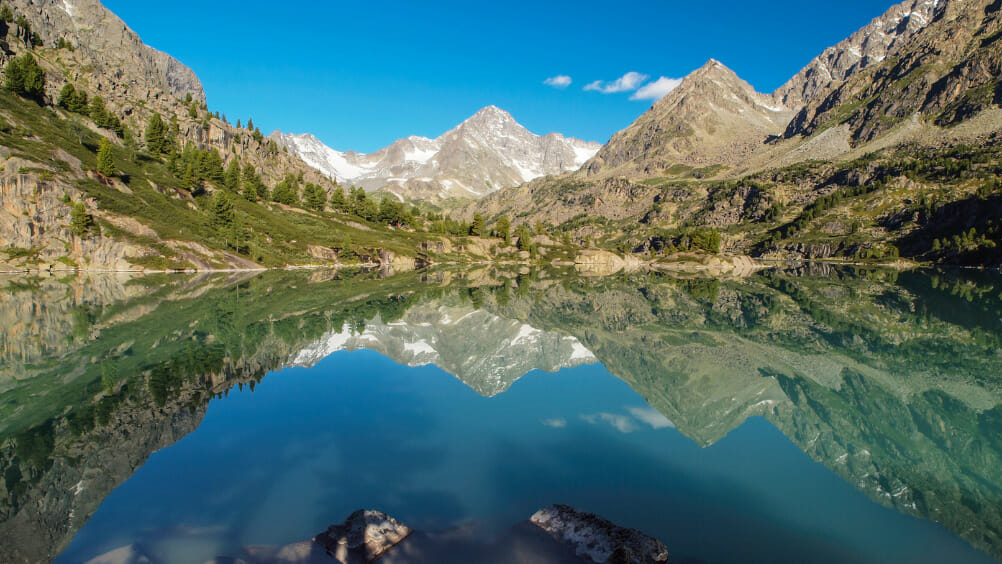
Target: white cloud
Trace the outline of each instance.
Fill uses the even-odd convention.
[[[635,90],[649,78],[649,76],[641,73],[631,71],[613,82],[607,83],[600,80],[590,83],[584,87],[584,91],[598,91],[606,94],[630,91]]]
[[[543,83],[554,88],[563,89],[567,87],[572,84],[572,78],[569,76],[563,75],[560,75],[548,78],[543,82]]]
[[[607,413],[600,413],[591,415],[582,415],[581,418],[586,422],[593,425],[601,423],[607,423],[621,433],[631,433],[636,430],[636,426],[630,417],[622,415]]]
[[[653,408],[649,407],[628,407],[627,410],[638,420],[650,426],[655,429],[675,428],[675,425],[662,414]]]
[[[542,421],[543,424],[549,427],[556,428],[564,428],[568,425],[566,419],[560,418],[556,418],[552,419],[547,419]]]
[[[630,100],[659,100],[681,84],[682,79],[671,78],[662,76],[655,81],[649,83],[640,88],[631,96]]]

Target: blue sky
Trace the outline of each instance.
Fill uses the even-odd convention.
[[[146,43],[171,54],[195,70],[205,86],[211,110],[224,112],[231,120],[252,118],[262,131],[311,132],[336,149],[370,152],[411,134],[436,137],[490,103],[505,109],[534,133],[558,132],[603,143],[643,113],[653,100],[636,100],[636,91],[603,92],[630,72],[650,77],[641,86],[663,77],[680,78],[715,57],[764,93],[776,89],[826,47],[838,42],[889,8],[893,0],[842,0],[838,3],[779,0],[770,3],[728,0],[683,2],[673,0],[544,2],[536,0],[423,2],[384,0],[343,2],[234,0],[151,2],[104,0]],[[546,78],[569,76],[571,83],[562,88],[545,85]]]

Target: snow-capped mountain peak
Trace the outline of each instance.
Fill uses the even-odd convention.
[[[345,184],[353,184],[369,190],[384,190],[404,199],[444,199],[449,198],[476,199],[499,189],[518,185],[542,176],[576,170],[600,149],[602,145],[565,137],[557,133],[541,136],[533,134],[515,120],[511,114],[491,104],[436,139],[417,136],[406,137],[377,152],[369,154],[335,151],[310,134],[292,135],[276,131],[270,137],[315,168]]]
[[[575,337],[546,332],[514,320],[507,319],[464,305],[427,303],[415,307],[400,321],[385,323],[378,318],[367,322],[362,333],[353,333],[348,326],[328,334],[293,356],[289,363],[296,366],[311,366],[337,351],[374,350],[399,363],[414,366],[433,364],[454,375],[482,395],[494,396],[503,392],[515,381],[530,371],[537,369],[553,372],[562,368],[597,363],[597,358]]]

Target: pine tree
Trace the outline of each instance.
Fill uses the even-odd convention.
[[[76,91],[74,85],[71,83],[67,83],[61,90],[60,95],[57,102],[58,106],[66,110],[70,110],[76,95]]]
[[[299,194],[298,181],[295,175],[289,174],[276,186],[272,192],[271,199],[276,202],[288,205],[299,205]]]
[[[192,102],[189,108],[189,117],[193,119],[199,118],[198,117],[198,108],[197,103]]]
[[[71,99],[69,108],[68,109],[73,112],[82,114],[87,112],[89,109],[89,101],[87,93],[82,90],[76,90],[75,96]]]
[[[95,96],[91,101],[89,114],[92,120],[100,127],[107,127],[108,115],[102,96]]]
[[[194,168],[192,164],[188,163],[185,169],[182,181],[184,190],[185,189],[190,192],[194,193],[196,188],[196,183],[197,181],[195,177]]]
[[[497,221],[494,232],[496,236],[504,240],[505,247],[511,245],[511,225],[510,221],[506,216],[502,216]]]
[[[531,236],[529,228],[524,224],[519,226],[516,232],[516,236],[518,237],[517,248],[520,251],[530,251],[532,247]]]
[[[223,168],[223,162],[218,150],[214,149],[202,153],[198,172],[201,177],[210,181],[217,186],[224,186],[225,172]]]
[[[4,4],[0,9],[0,20],[1,20],[7,23],[12,23],[14,20],[14,15],[12,10],[9,5]]]
[[[15,58],[9,61],[4,71],[6,87],[17,95],[41,102],[44,98],[46,81],[45,72],[37,63],[31,53],[25,53],[20,57]]]
[[[247,125],[247,129],[250,131],[254,131],[253,119],[248,119]]]
[[[159,113],[154,113],[146,127],[144,136],[149,149],[153,154],[161,155],[169,152],[169,144],[165,135],[166,131],[166,125],[163,121]]]
[[[235,215],[234,206],[224,191],[216,191],[211,202],[210,207],[212,223],[214,227],[220,230],[224,230],[232,226],[234,221]]]
[[[309,208],[319,211],[321,211],[326,207],[327,201],[327,193],[322,187],[311,183],[307,183],[304,192],[304,197]]]
[[[341,186],[337,186],[333,192],[330,200],[331,206],[340,211],[347,211],[347,201],[344,190]]]
[[[225,184],[227,188],[236,193],[240,192],[241,169],[239,163],[235,157],[230,163],[226,170],[225,177]]]
[[[70,229],[73,234],[82,238],[90,234],[96,227],[93,217],[89,213],[86,207],[83,203],[76,203],[71,211],[71,218]]]
[[[106,138],[102,138],[99,147],[97,155],[97,172],[106,177],[110,178],[116,175],[117,171],[112,151],[112,145]]]
[[[472,236],[479,237],[483,235],[484,229],[484,218],[480,213],[476,213],[470,226],[469,234]]]

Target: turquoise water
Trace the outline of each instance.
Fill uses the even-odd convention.
[[[698,558],[712,562],[991,562],[940,526],[881,507],[811,459],[764,419],[752,418],[714,445],[701,449],[627,386],[596,364],[553,373],[532,372],[496,398],[483,398],[452,376],[435,367],[409,368],[370,351],[335,353],[311,369],[293,368],[268,375],[252,392],[247,388],[212,402],[199,428],[173,446],[158,452],[109,497],[56,562],[79,562],[124,545],[138,543],[167,562],[197,562],[222,554],[237,554],[243,545],[281,545],[309,538],[359,508],[378,508],[419,529],[438,530],[472,523],[480,535],[494,536],[551,503],[563,503],[600,514],[624,526],[638,528],[666,542],[675,558]]]
[[[92,277],[0,281],[0,562],[80,562],[130,553],[158,564],[204,562],[218,556],[241,557],[248,546],[281,546],[310,538],[360,508],[379,509],[422,531],[441,532],[475,545],[473,553],[490,554],[538,509],[560,502],[662,539],[676,562],[989,562],[1002,558],[1002,276],[990,273],[885,271],[806,265],[726,278],[646,273],[589,279],[553,271],[414,272],[385,278],[374,272],[277,272],[204,276]]]

